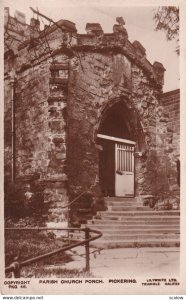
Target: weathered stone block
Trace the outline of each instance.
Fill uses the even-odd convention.
[[[52,120],[54,121],[49,121],[49,122],[48,124],[50,129],[55,132],[59,132],[59,133],[65,129],[65,125],[64,122],[60,121],[56,121]]]
[[[57,161],[58,160],[62,160],[66,159],[66,153],[57,153],[56,156]]]
[[[87,34],[93,34],[98,35],[103,34],[103,31],[101,25],[98,23],[87,23],[86,26],[86,30]]]
[[[60,137],[54,137],[53,139],[53,143],[57,144],[61,144],[64,143],[64,138]]]

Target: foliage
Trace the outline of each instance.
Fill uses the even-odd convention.
[[[4,190],[5,197],[4,201],[5,205],[5,216],[15,217],[19,217],[18,218],[27,216],[32,215],[41,215],[41,211],[43,206],[44,197],[43,193],[43,189],[39,186],[37,186],[33,181],[32,184],[28,183],[17,182],[13,184],[8,182],[9,181],[5,181],[5,185]]]
[[[177,43],[176,52],[178,55],[179,53],[179,44],[178,46],[179,40],[179,8],[174,6],[162,6],[158,8],[154,15],[155,26],[156,24],[155,30],[161,30],[165,31],[167,40],[171,40],[175,39]]]
[[[62,247],[66,244],[65,240],[61,238],[56,238],[55,234],[50,234],[53,232],[43,231],[39,231],[25,230],[17,231],[11,230],[5,232],[5,265],[7,266],[11,264],[14,260],[23,261],[44,254],[48,252],[56,250]],[[21,269],[21,277],[25,278],[34,277],[36,278],[41,277],[50,277],[54,276],[59,277],[65,277],[69,278],[76,277],[94,277],[90,272],[85,272],[82,267],[82,270],[74,269],[67,269],[63,264],[73,261],[72,254],[68,252],[64,252],[60,254],[59,253],[32,264],[26,266]],[[10,273],[6,275],[8,278],[11,274]],[[17,223],[13,225],[16,227]]]
[[[53,235],[49,234],[52,232],[40,231],[25,230],[18,231],[10,230],[6,231],[5,238],[5,257],[6,265],[8,265],[18,256],[18,260],[22,261],[41,255],[59,248],[64,246],[64,241],[58,238],[58,239]],[[55,258],[55,262],[60,261],[60,262],[69,261],[69,256],[62,253],[60,256],[58,253],[58,258]],[[54,258],[48,258],[50,259],[45,259],[45,263],[48,261],[51,262]],[[44,262],[42,259],[42,266]]]

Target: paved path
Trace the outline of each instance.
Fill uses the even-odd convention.
[[[162,276],[167,276],[171,277],[175,276],[179,276],[179,248],[159,248],[132,248],[109,249],[101,250],[100,255],[95,252],[90,255],[90,270],[92,274],[96,277],[104,278],[112,276],[121,277],[121,276],[134,277],[153,276],[157,276],[157,278],[162,278]],[[84,247],[78,247],[76,251],[79,255],[74,256],[74,261],[66,264],[65,267],[69,269],[83,269],[85,265]],[[95,248],[91,248],[91,252],[96,250]]]

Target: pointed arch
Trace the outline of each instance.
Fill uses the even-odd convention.
[[[137,113],[134,108],[129,105],[130,101],[124,98],[125,99],[116,99],[113,101],[106,104],[102,109],[99,120],[97,125],[96,136],[96,142],[99,146],[99,179],[101,188],[104,195],[115,196],[119,193],[117,191],[118,183],[118,179],[120,180],[122,185],[122,180],[127,181],[129,177],[124,178],[125,175],[117,176],[117,152],[118,151],[121,161],[126,160],[126,163],[122,162],[122,164],[127,165],[131,163],[132,156],[129,152],[133,149],[134,152],[134,144],[136,144],[136,148],[135,151],[143,151],[145,143],[144,138],[142,127]],[[117,141],[120,141],[123,145],[124,141],[125,141],[133,145],[132,147],[128,145],[122,149],[131,149],[123,152],[124,158],[121,157],[121,149],[117,150],[120,147]],[[134,184],[134,180],[130,182],[133,186],[131,189],[133,191],[130,195],[134,195]],[[134,164],[132,172],[134,177]]]

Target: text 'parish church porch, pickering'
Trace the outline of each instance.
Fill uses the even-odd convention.
[[[100,24],[91,22],[86,25],[86,34],[78,34],[74,23],[66,20],[61,20],[41,30],[39,20],[32,18],[30,25],[26,25],[24,14],[17,12],[13,18],[6,9],[5,26],[9,35],[13,35],[15,39],[9,44],[10,39],[6,39],[5,48],[5,170],[5,192],[9,189],[8,183],[12,181],[23,189],[36,194],[43,195],[42,201],[43,215],[47,223],[53,222],[63,224],[67,222],[79,226],[94,216],[95,220],[106,217],[111,224],[115,218],[122,221],[135,222],[153,217],[157,225],[160,218],[175,219],[179,225],[179,171],[179,90],[162,94],[165,70],[161,62],[150,63],[146,57],[146,51],[139,41],[130,42],[122,18],[118,18],[112,33],[104,33]],[[83,192],[83,196],[68,209],[68,203]],[[172,244],[177,243],[172,231]],[[173,210],[165,211],[166,205]],[[6,211],[11,212],[10,204]]]

